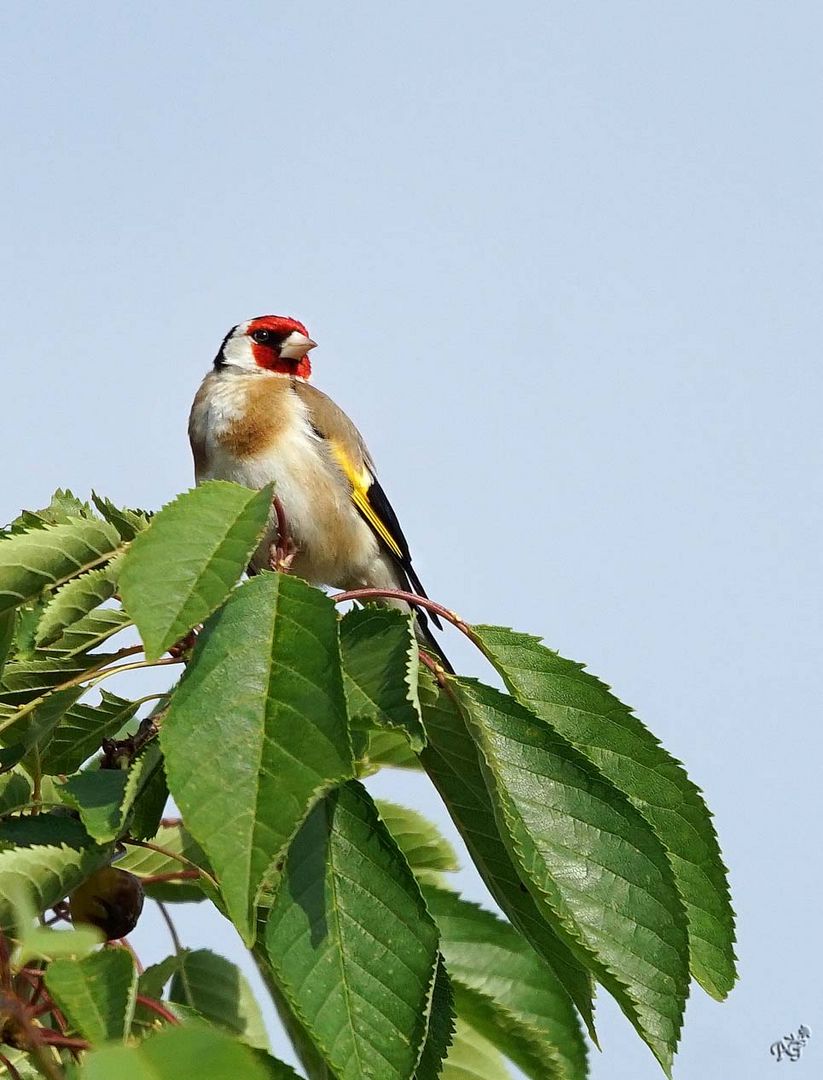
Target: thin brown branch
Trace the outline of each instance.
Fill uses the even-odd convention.
[[[50,689],[49,694],[83,684],[88,680],[91,687],[111,674],[121,670],[128,670],[132,665],[125,665],[113,668],[106,668],[107,664],[144,651],[142,645],[137,645],[122,648],[113,654],[102,657],[99,663]],[[0,724],[0,732],[39,706],[48,694],[43,694],[24,704]]]
[[[6,1055],[0,1052],[0,1061],[5,1067],[12,1080],[22,1080],[21,1074],[19,1072]]]
[[[431,671],[439,685],[443,687],[446,685],[446,672],[440,663],[423,650],[419,650],[419,657],[420,661],[427,669]]]
[[[155,902],[168,928],[176,954],[179,955],[183,952],[183,947],[175,926],[173,921],[164,903],[156,899]]]
[[[118,948],[122,948],[130,954],[137,970],[138,975],[142,975],[144,971],[144,967],[140,958],[131,943],[125,938],[118,938],[108,942],[108,947]]]
[[[170,850],[160,845],[155,844],[149,841],[145,841],[124,837],[122,842],[130,846],[136,846],[155,851],[171,859],[179,862],[187,868],[197,871],[198,875],[207,880],[215,889],[219,888],[217,880],[203,868],[198,866],[193,861],[178,853]]]
[[[81,1051],[91,1049],[91,1043],[86,1040],[66,1036],[43,1027],[40,1031],[42,1041],[47,1045]]]
[[[348,591],[333,595],[331,599],[336,604],[354,600],[398,599],[405,602],[412,606],[420,607],[441,617],[453,625],[466,636],[480,649],[480,644],[470,627],[454,612],[439,603],[405,590],[391,589],[363,588]]]
[[[150,997],[138,994],[136,997],[136,1001],[152,1011],[169,1023],[176,1025],[180,1024],[180,1019],[167,1009],[158,1001]]]
[[[197,879],[201,876],[198,870],[183,869],[185,870],[175,871],[142,877],[141,882],[144,886],[149,885],[173,881]]]

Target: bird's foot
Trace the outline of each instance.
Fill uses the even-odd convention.
[[[290,537],[286,537],[284,543],[273,543],[270,547],[269,565],[274,572],[287,573],[291,571],[292,563],[298,552],[297,545],[292,541]]]

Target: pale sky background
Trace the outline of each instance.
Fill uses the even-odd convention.
[[[26,3],[8,0],[0,7],[3,258],[0,283],[5,469],[0,520],[46,501],[57,484],[156,509],[193,480],[184,427],[191,397],[230,325],[255,314],[290,313],[304,320],[317,342],[314,380],[348,410],[366,435],[430,593],[472,619],[530,630],[607,680],[685,764],[714,810],[739,916],[741,983],[723,1006],[694,989],[674,1073],[678,1080],[822,1075],[820,803],[821,366],[823,7],[814,2],[429,3]],[[663,1074],[605,992],[597,1003],[603,1053],[591,1052],[594,1080],[650,1080]],[[181,911],[184,941],[239,955],[227,923]],[[397,773],[371,787],[447,821],[431,788]],[[768,1046],[803,1023],[813,1035],[798,1064],[775,1063]],[[146,961],[169,952],[165,930],[150,910],[134,937]],[[460,670],[485,674],[461,640],[447,643]],[[474,875],[465,874],[468,895],[486,896]]]

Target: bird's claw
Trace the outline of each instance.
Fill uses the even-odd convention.
[[[283,573],[290,573],[294,559],[298,552],[298,548],[290,538],[286,538],[285,543],[273,543],[270,547],[269,565],[273,571]]]

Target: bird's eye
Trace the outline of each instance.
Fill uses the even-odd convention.
[[[258,329],[252,333],[252,337],[255,342],[262,344],[268,342],[272,336],[270,331],[265,329]]]

